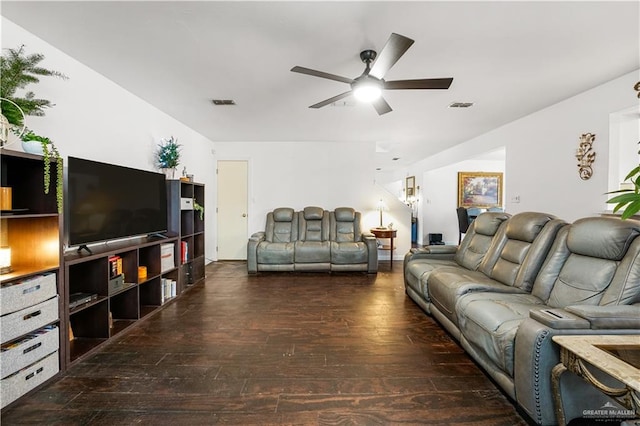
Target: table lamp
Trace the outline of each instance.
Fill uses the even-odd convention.
[[[0,247],[0,274],[6,274],[12,272],[11,263],[11,247]]]

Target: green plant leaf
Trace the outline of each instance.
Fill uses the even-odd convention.
[[[637,199],[637,200],[631,203],[626,207],[624,212],[622,214],[621,218],[624,220],[629,218],[633,216],[640,211],[640,198]]]
[[[637,200],[640,200],[640,194],[636,194],[635,192],[630,192],[632,193],[628,193],[616,196],[606,201],[610,204],[615,203],[621,203],[625,204],[633,202]]]
[[[640,173],[640,165],[637,165],[639,166],[633,169],[632,169],[624,179],[624,180],[628,180],[632,178],[635,175]]]

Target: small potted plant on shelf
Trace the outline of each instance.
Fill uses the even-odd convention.
[[[204,206],[200,205],[194,198],[193,202],[194,210],[198,211],[199,213],[200,220],[204,220]]]
[[[176,168],[180,163],[180,151],[181,145],[177,144],[177,139],[172,136],[167,139],[162,138],[157,150],[156,153],[156,162],[158,167],[166,172],[171,171],[171,178],[174,177]]]
[[[63,197],[63,163],[62,158],[53,142],[49,138],[35,134],[32,130],[28,129],[20,136],[25,152],[42,155],[44,164],[44,193],[48,195],[50,187],[50,166],[52,156],[56,161],[56,174],[57,178],[56,185],[56,197],[58,212],[62,213]]]

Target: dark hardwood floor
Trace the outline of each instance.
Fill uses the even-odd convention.
[[[23,399],[2,413],[1,424],[99,425],[165,424],[169,425],[232,424],[362,425],[421,424],[527,425],[511,403],[481,371],[450,336],[404,294],[401,262],[395,262],[392,273],[384,262],[376,277],[363,274],[267,273],[248,277],[245,262],[218,262],[208,266],[206,284],[196,286],[171,304],[75,365],[54,382]]]

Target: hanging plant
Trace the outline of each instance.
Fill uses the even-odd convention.
[[[35,134],[32,130],[28,129],[22,134],[21,139],[24,142],[39,142],[41,145],[43,153],[44,173],[44,193],[48,195],[50,188],[50,172],[51,158],[55,158],[56,162],[56,195],[57,209],[59,213],[62,213],[63,203],[63,163],[62,158],[53,142],[49,138]]]
[[[156,163],[158,168],[163,169],[171,169],[175,174],[175,170],[180,163],[180,153],[181,145],[177,144],[177,139],[172,136],[167,139],[162,138],[157,150],[156,153]]]

